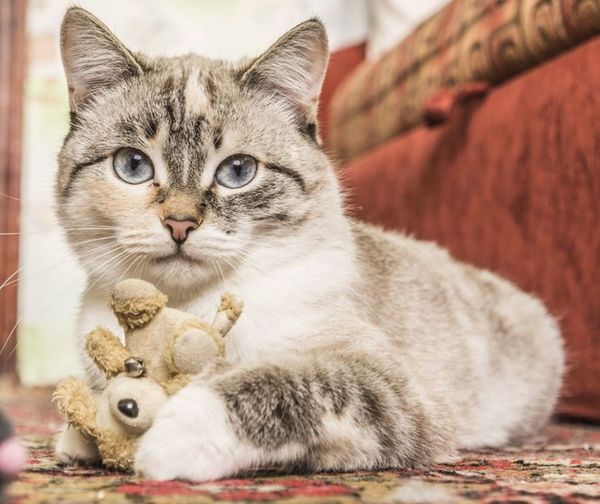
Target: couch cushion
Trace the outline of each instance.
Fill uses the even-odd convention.
[[[352,196],[351,206],[362,219],[441,243],[460,259],[497,272],[542,298],[559,321],[567,344],[569,371],[560,408],[562,412],[600,421],[600,93],[600,37],[596,37],[553,61],[544,64],[494,89],[485,100],[462,111],[447,124],[436,129],[417,128],[350,164],[343,172]]]
[[[326,75],[321,91],[319,99],[318,115],[319,133],[323,141],[325,148],[329,147],[328,139],[330,102],[336,90],[344,79],[348,76],[351,71],[364,60],[366,48],[366,44],[362,43],[355,45],[346,47],[338,50],[331,54]]]
[[[340,160],[348,160],[422,122],[424,104],[440,90],[470,81],[501,82],[523,70],[529,68],[600,31],[600,0],[454,0],[438,13],[417,28],[413,33],[377,62],[366,61],[360,65],[338,90],[331,104],[329,137],[333,155]]]

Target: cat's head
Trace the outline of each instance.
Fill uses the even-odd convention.
[[[121,276],[142,276],[165,287],[201,284],[244,264],[258,249],[269,255],[290,246],[309,229],[315,242],[325,230],[323,224],[328,215],[338,213],[341,206],[336,176],[320,148],[316,124],[317,99],[328,62],[327,36],[322,23],[311,19],[290,30],[259,58],[233,63],[212,60],[194,55],[169,58],[153,58],[131,52],[99,20],[80,8],[71,8],[64,17],[61,34],[61,51],[69,88],[71,127],[59,156],[60,167],[56,188],[59,215],[72,245],[88,272],[109,284]]]

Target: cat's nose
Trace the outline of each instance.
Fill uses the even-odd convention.
[[[163,225],[170,231],[172,239],[178,244],[182,244],[187,238],[190,232],[198,228],[198,224],[194,221],[190,220],[183,220],[177,219],[173,217],[168,217],[163,221]]]

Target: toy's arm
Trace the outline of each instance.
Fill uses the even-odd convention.
[[[112,378],[124,370],[124,363],[127,358],[131,357],[130,353],[121,343],[117,336],[105,328],[96,328],[88,334],[86,342],[86,351],[90,357],[100,370],[104,372],[107,378]]]
[[[230,330],[237,321],[241,314],[243,309],[243,302],[236,296],[229,293],[224,293],[221,297],[220,305],[217,313],[212,323],[212,327],[220,333],[221,337],[224,337]]]

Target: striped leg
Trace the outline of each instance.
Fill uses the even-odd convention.
[[[278,364],[263,364],[235,368],[207,380],[195,381],[172,398],[161,410],[152,428],[143,436],[136,454],[135,465],[138,472],[152,479],[182,478],[197,481],[216,479],[263,467],[308,470],[402,467],[426,464],[447,456],[452,452],[448,426],[440,414],[426,407],[394,367],[360,354],[323,354],[279,360]]]

